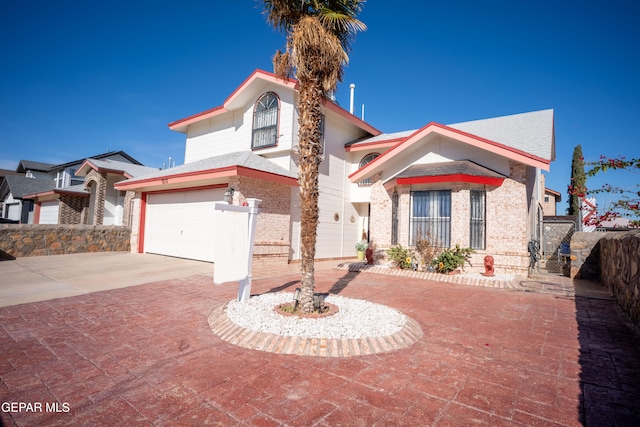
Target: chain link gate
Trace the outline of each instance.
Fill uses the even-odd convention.
[[[541,258],[539,266],[541,270],[546,270],[547,273],[564,274],[566,268],[570,267],[570,244],[571,238],[576,230],[576,221],[571,217],[545,217],[543,221],[543,244],[541,248]]]

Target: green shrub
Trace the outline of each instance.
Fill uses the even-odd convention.
[[[401,245],[397,245],[397,246],[389,248],[386,252],[392,262],[395,266],[403,269],[412,268],[413,252],[409,249],[404,249]]]
[[[468,262],[473,252],[473,249],[469,247],[465,248],[461,248],[457,243],[454,249],[444,249],[436,258],[431,261],[431,265],[440,273],[448,273],[455,270],[459,267],[464,267],[465,262]]]

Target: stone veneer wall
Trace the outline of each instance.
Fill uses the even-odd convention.
[[[130,251],[130,231],[129,227],[115,226],[60,225],[8,224],[0,224],[0,259],[36,256],[93,252]]]
[[[571,267],[571,277],[598,280],[610,290],[616,298],[619,305],[636,325],[640,326],[640,230],[624,232],[600,232],[591,233],[579,232],[574,234],[571,241],[572,262]]]

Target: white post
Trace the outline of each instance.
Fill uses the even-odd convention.
[[[214,203],[214,209],[220,211],[226,211],[248,213],[247,234],[247,260],[245,260],[247,268],[246,275],[242,269],[238,269],[240,277],[236,277],[223,274],[224,278],[215,279],[218,270],[214,268],[214,282],[217,283],[239,280],[238,301],[245,301],[249,300],[251,293],[252,273],[251,273],[254,248],[256,221],[259,210],[258,206],[262,200],[253,198],[248,198],[245,206],[230,205],[226,202],[218,202]],[[223,247],[223,243],[216,238],[216,253]]]
[[[251,295],[252,273],[252,264],[254,248],[256,221],[256,217],[259,213],[259,209],[258,206],[262,200],[253,198],[248,198],[247,201],[249,209],[249,221],[248,225],[249,229],[248,250],[248,275],[245,280],[240,280],[239,284],[238,301],[248,301]]]

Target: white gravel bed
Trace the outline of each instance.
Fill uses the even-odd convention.
[[[294,336],[306,338],[346,338],[353,339],[388,336],[400,331],[405,325],[407,320],[405,315],[392,308],[362,300],[349,298],[333,295],[328,296],[325,301],[338,307],[339,311],[333,315],[321,318],[302,318],[295,316],[287,316],[277,313],[273,308],[279,304],[293,301],[293,293],[287,292],[269,293],[252,297],[248,301],[242,302],[235,300],[228,303],[226,309],[227,315],[232,322],[247,329],[283,336]]]

